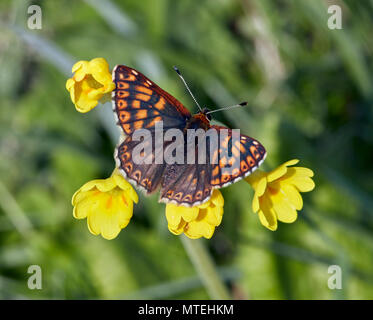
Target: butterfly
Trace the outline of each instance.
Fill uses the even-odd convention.
[[[208,113],[208,109],[204,109],[193,116],[184,105],[137,70],[123,65],[117,65],[113,70],[112,75],[116,88],[112,93],[113,111],[122,134],[122,138],[115,150],[114,156],[118,167],[121,173],[127,180],[147,193],[151,194],[160,188],[160,202],[171,203],[188,207],[199,205],[209,200],[214,189],[224,187],[249,175],[264,161],[266,154],[265,148],[256,140],[245,135],[240,135],[238,140],[232,146],[232,130],[225,127],[210,124],[211,117]],[[228,133],[225,139],[210,152],[216,161],[209,159],[204,163],[178,164],[156,163],[153,156],[151,163],[136,163],[133,158],[133,151],[140,142],[132,138],[134,133],[138,129],[147,129],[154,138],[156,124],[162,120],[163,130],[174,129],[179,129],[184,133],[186,128],[192,127],[207,130],[216,130],[216,134],[221,138],[223,130]],[[230,174],[225,173],[224,168],[226,164],[222,155],[229,147],[232,161],[238,164],[236,169]],[[191,152],[198,152],[198,143],[193,150],[185,150]]]

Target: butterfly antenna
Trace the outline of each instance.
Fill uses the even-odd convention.
[[[184,84],[189,93],[200,110],[201,112],[202,110],[202,109],[192,93],[190,89],[178,68],[175,66],[173,66],[173,68],[176,72]]]
[[[241,103],[234,105],[226,107],[225,107],[215,110],[208,111],[206,114],[208,114],[224,110],[232,109],[235,108],[245,106],[249,103],[246,102],[241,102]]]

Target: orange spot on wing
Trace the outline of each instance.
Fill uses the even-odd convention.
[[[243,144],[240,143],[240,148],[239,146],[241,153],[246,153],[246,149]]]
[[[233,147],[232,150],[232,152],[235,157],[239,157],[240,155],[240,154],[239,150],[235,147]]]
[[[222,182],[224,183],[229,181],[230,177],[229,175],[225,174],[226,175],[222,175]]]
[[[186,195],[183,199],[184,202],[188,201],[192,201],[192,197],[189,193],[188,195]]]
[[[133,124],[135,130],[143,128],[144,121],[135,121]]]
[[[225,148],[229,147],[228,146],[228,143],[230,139],[230,136],[227,137],[227,138],[222,141],[221,145]]]
[[[147,110],[143,109],[141,110],[139,110],[136,114],[136,119],[143,119],[147,117]]]
[[[217,176],[219,172],[219,166],[216,166],[213,170],[212,172],[213,176]]]
[[[183,195],[183,193],[181,192],[178,193],[173,196],[173,199],[179,200],[180,201]]]
[[[133,174],[133,178],[137,181],[139,181],[141,177],[141,172],[140,170],[136,170]]]
[[[251,168],[252,167],[255,165],[255,162],[253,158],[249,155],[249,157],[248,155],[246,159],[247,161],[247,162]]]
[[[150,128],[155,126],[155,123],[161,121],[162,119],[161,117],[157,117],[153,119],[146,127],[146,128]]]
[[[124,152],[126,153],[122,154],[121,159],[123,162],[127,161],[129,159],[130,155],[130,153],[128,152]]]
[[[260,155],[256,147],[254,146],[250,146],[250,151],[254,156],[256,159],[260,158]]]
[[[131,130],[130,124],[122,124],[122,127],[126,134],[128,134],[132,131]]]
[[[135,90],[146,94],[148,95],[152,95],[153,91],[152,90],[142,86],[136,86]]]
[[[131,118],[131,114],[129,112],[125,111],[120,111],[119,114],[119,118],[122,122],[126,122]]]
[[[130,173],[132,171],[133,167],[132,163],[126,163],[124,167],[125,171],[128,173]]]
[[[218,150],[215,150],[212,158],[211,164],[217,164],[218,162],[217,163],[218,154]]]
[[[226,163],[227,165],[227,161],[226,157],[223,157],[219,162],[219,166],[221,167],[225,167]]]
[[[119,110],[124,109],[127,107],[127,101],[126,101],[122,99],[118,99],[116,103],[117,106]]]
[[[135,98],[142,101],[146,101],[150,100],[151,96],[146,95],[141,93],[137,93],[135,97],[137,97]]]
[[[117,89],[127,89],[129,88],[129,84],[125,82],[121,81],[118,81],[117,84]]]
[[[245,172],[249,169],[245,161],[243,159],[240,164],[241,168],[241,170]]]
[[[116,96],[119,98],[124,98],[129,96],[129,92],[128,91],[118,90],[117,89]]]
[[[135,81],[136,80],[136,76],[132,74],[128,74],[126,78],[127,81]]]
[[[165,107],[165,100],[161,97],[158,102],[154,105],[155,108],[159,110],[163,110]]]
[[[132,103],[132,108],[133,108],[137,109],[141,107],[141,102],[138,100],[134,100]]]

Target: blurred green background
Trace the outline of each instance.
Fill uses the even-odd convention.
[[[0,298],[63,299],[138,299],[204,299],[209,297],[185,251],[179,237],[168,232],[164,205],[157,203],[157,196],[141,197],[129,226],[114,240],[108,241],[90,234],[85,221],[77,221],[72,216],[71,195],[89,179],[108,177],[114,167],[113,148],[117,133],[110,105],[104,105],[87,114],[78,114],[64,86],[74,61],[105,57],[112,68],[117,64],[125,64],[138,69],[180,100],[192,111],[197,110],[171,66],[177,65],[183,73],[201,105],[214,108],[249,100],[249,107],[216,114],[216,119],[261,141],[267,149],[268,156],[263,168],[269,170],[290,159],[299,158],[301,164],[315,171],[316,189],[303,196],[305,205],[294,224],[280,224],[276,233],[265,229],[251,209],[252,188],[242,181],[223,190],[225,209],[223,221],[210,241],[204,241],[233,297],[239,299],[373,299],[373,151],[372,82],[373,60],[373,1],[270,0],[157,0],[15,1],[1,1],[0,12]],[[31,290],[27,288],[28,265],[40,265],[43,273],[43,290]],[[42,7],[42,30],[29,30],[27,26],[27,8],[32,3]],[[343,30],[327,29],[329,4],[340,4],[343,14]],[[343,290],[328,289],[328,267],[334,264],[341,266],[343,273]]]

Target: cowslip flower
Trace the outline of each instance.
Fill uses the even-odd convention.
[[[193,207],[178,206],[173,204],[166,204],[166,216],[168,223],[168,227],[170,232],[176,235],[183,233],[191,239],[195,239],[203,237],[210,239],[214,232],[216,227],[220,225],[222,219],[223,213],[224,199],[219,190],[214,190],[212,196],[206,203]]]
[[[103,238],[110,240],[116,238],[120,231],[127,226],[133,214],[133,203],[138,203],[138,195],[130,184],[122,176],[116,169],[108,179],[99,179],[90,181],[83,185],[72,197],[73,215],[76,219],[82,219],[87,218],[87,223],[89,231],[95,235],[101,234]]]
[[[259,170],[244,179],[253,187],[255,191],[252,203],[252,208],[255,213],[258,213],[261,224],[274,232],[277,228],[277,221],[288,223],[294,222],[297,218],[297,210],[301,210],[303,206],[303,201],[300,192],[308,192],[314,189],[315,185],[311,178],[314,174],[312,170],[302,167],[289,167],[296,164],[300,161],[295,159],[286,162],[269,173]]]
[[[103,58],[96,58],[89,61],[79,61],[72,66],[73,77],[68,79],[66,83],[66,88],[70,93],[71,99],[75,106],[77,111],[85,113],[96,107],[100,99],[107,97],[108,94],[115,89],[115,85],[112,81],[111,75],[107,61]]]

